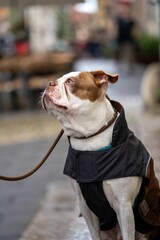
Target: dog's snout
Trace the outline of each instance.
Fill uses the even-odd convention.
[[[54,87],[58,85],[56,81],[50,81],[49,84],[49,86]]]

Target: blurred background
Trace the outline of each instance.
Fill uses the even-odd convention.
[[[56,120],[47,115],[42,109],[40,102],[41,95],[48,82],[70,71],[102,70],[112,73],[118,73],[120,78],[116,85],[109,88],[109,96],[120,101],[124,104],[130,124],[140,137],[145,138],[149,135],[150,141],[146,142],[154,155],[159,159],[160,135],[160,27],[160,0],[154,0],[35,0],[0,0],[0,170],[0,174],[17,175],[31,169],[42,157],[47,150],[52,138],[54,138],[60,128]],[[36,212],[48,183],[64,179],[62,172],[67,150],[67,142],[64,136],[53,156],[56,160],[50,162],[30,179],[17,183],[8,183],[0,182],[0,240],[17,240]],[[24,239],[31,240],[30,236]],[[63,240],[58,237],[54,240]]]
[[[158,61],[159,30],[160,26],[158,16],[159,11],[158,4],[152,4],[153,1],[139,0],[88,0],[84,1],[78,0],[69,0],[65,1],[51,0],[44,1],[38,0],[1,0],[0,5],[0,106],[0,111],[24,110],[38,107],[38,102],[37,97],[50,79],[74,69],[74,64],[76,60],[87,58],[103,58],[115,60],[122,71],[129,71],[133,69],[135,63],[146,65]]]
[[[45,1],[39,0],[0,0],[0,117],[0,130],[1,142],[17,139],[17,134],[7,137],[8,127],[7,121],[11,120],[10,116],[17,115],[23,120],[23,113],[32,110],[36,111],[41,109],[40,98],[42,91],[50,80],[55,79],[63,74],[72,70],[85,70],[100,69],[121,74],[128,74],[128,77],[134,76],[137,72],[136,66],[141,66],[141,70],[146,68],[153,63],[158,63],[160,56],[159,46],[160,40],[160,3],[156,0],[59,0],[49,0]],[[150,106],[159,104],[160,100],[160,88],[159,80],[150,82],[155,82],[152,87],[153,91],[150,91],[150,83],[142,81],[140,76],[138,87],[145,104]],[[154,73],[152,78],[156,77],[159,66],[155,65],[151,67]],[[133,81],[127,84],[131,92],[134,87]],[[30,134],[19,130],[24,137]],[[29,125],[32,118],[29,117]],[[26,122],[26,115],[24,119]]]

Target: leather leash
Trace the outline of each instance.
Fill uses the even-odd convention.
[[[64,132],[64,130],[61,130],[55,140],[51,147],[50,147],[48,151],[41,161],[30,171],[23,175],[17,176],[6,176],[0,175],[0,180],[11,181],[17,181],[22,180],[29,177],[30,176],[36,172],[46,161],[51,153],[54,149],[61,138]]]
[[[51,153],[54,149],[61,138],[64,132],[64,131],[62,128],[55,140],[51,147],[50,147],[48,151],[41,161],[30,171],[23,175],[17,176],[6,176],[0,175],[0,180],[11,181],[17,181],[22,180],[29,177],[30,176],[36,172],[46,161]],[[93,137],[99,134],[111,126],[112,123],[116,120],[118,113],[114,108],[115,111],[111,120],[99,130],[95,133],[87,137],[81,137],[76,139],[85,139]],[[117,105],[118,102],[112,101],[113,103]],[[121,105],[118,105],[119,106],[121,107]]]

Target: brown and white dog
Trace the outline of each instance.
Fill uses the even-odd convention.
[[[115,111],[110,101],[106,96],[106,92],[108,87],[108,83],[115,83],[118,79],[118,74],[113,75],[105,73],[102,71],[93,71],[91,72],[71,72],[50,83],[45,90],[42,97],[42,105],[48,112],[50,114],[57,118],[65,132],[70,139],[70,143],[73,149],[83,151],[96,151],[97,149],[101,149],[108,145],[112,142],[112,134],[116,119],[107,128],[102,131],[98,131],[109,122],[113,118]],[[78,183],[73,180],[76,193],[81,212],[86,221],[91,234],[92,240],[116,240],[121,239],[125,240],[144,239],[150,239],[141,234],[137,234],[135,230],[135,225],[132,207],[142,185],[142,177],[138,176],[127,177],[114,179],[108,179],[103,181],[103,191],[110,205],[116,213],[118,221],[118,224],[112,229],[106,232],[100,231],[100,226],[98,217],[90,210],[85,201]],[[118,118],[119,114],[115,117]]]

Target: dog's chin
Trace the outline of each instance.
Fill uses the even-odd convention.
[[[53,103],[53,104],[57,109],[66,110],[67,110],[67,107],[63,105],[60,105],[56,103]]]
[[[67,107],[64,105],[58,104],[56,101],[56,103],[52,100],[46,96],[44,96],[46,95],[42,96],[42,102],[41,100],[43,109],[47,110],[45,111],[49,111],[60,110],[58,111],[63,110],[67,110]]]

